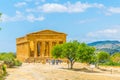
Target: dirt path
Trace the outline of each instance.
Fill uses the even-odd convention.
[[[55,65],[43,64],[45,65],[38,63],[33,63],[27,64],[29,63],[24,63],[21,67],[17,68],[8,69],[8,74],[9,74],[6,78],[6,80],[120,80],[120,75],[119,73],[111,74],[109,73],[111,72],[86,72],[78,70],[72,70],[62,69],[67,67],[67,65],[66,64],[62,65]],[[77,64],[76,64],[77,66],[79,65]]]

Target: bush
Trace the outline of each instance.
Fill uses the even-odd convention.
[[[1,71],[0,76],[0,80],[5,80],[5,78],[7,75],[7,69],[6,71],[7,65],[6,64],[2,64],[1,66],[1,70],[0,71]]]
[[[7,73],[6,68],[7,68],[6,64],[3,64],[2,67],[3,74],[6,74]]]
[[[14,59],[16,58],[16,57],[14,53],[10,52],[8,53],[1,53],[0,56],[0,60],[3,61],[4,61],[4,62],[7,66],[8,67],[19,66],[23,64],[19,61]]]
[[[120,51],[119,53],[115,53],[112,55],[111,56],[111,60],[116,63],[119,63],[120,65]]]
[[[112,62],[114,61],[110,61],[101,65],[112,66],[120,66],[120,63]]]
[[[14,65],[17,66],[21,66],[22,64],[23,63],[18,60],[14,60]]]

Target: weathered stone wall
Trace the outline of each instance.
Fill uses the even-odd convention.
[[[17,59],[21,60],[19,61],[24,61],[25,59],[29,57],[29,47],[28,43],[20,43],[22,44],[17,44]]]

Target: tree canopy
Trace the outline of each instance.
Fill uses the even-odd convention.
[[[72,70],[74,62],[81,60],[81,61],[85,62],[89,62],[90,58],[91,60],[95,50],[95,48],[87,46],[85,43],[80,43],[77,41],[72,41],[59,45],[57,45],[53,47],[52,52],[53,57],[58,58],[67,58],[69,60],[71,67]]]
[[[110,54],[106,52],[102,51],[97,54],[97,58],[99,63],[104,63],[108,61],[109,61],[110,57]]]
[[[95,48],[90,46],[89,46],[84,43],[80,43],[82,44],[78,47],[78,54],[76,54],[80,56],[78,57],[81,62],[92,63],[94,63],[95,59],[95,52],[94,54]]]

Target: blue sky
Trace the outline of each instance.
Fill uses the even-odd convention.
[[[90,43],[89,42],[104,40],[119,40],[120,42],[120,0],[1,0],[0,3],[0,12],[2,12],[1,23],[0,21],[0,26],[2,29],[0,32],[0,52],[8,52],[10,51],[15,52],[16,50],[16,38],[19,37],[23,36],[29,33],[38,31],[46,29],[49,29],[66,33],[67,34],[68,34],[67,38],[68,42],[70,40],[75,40],[77,39],[78,41]]]

